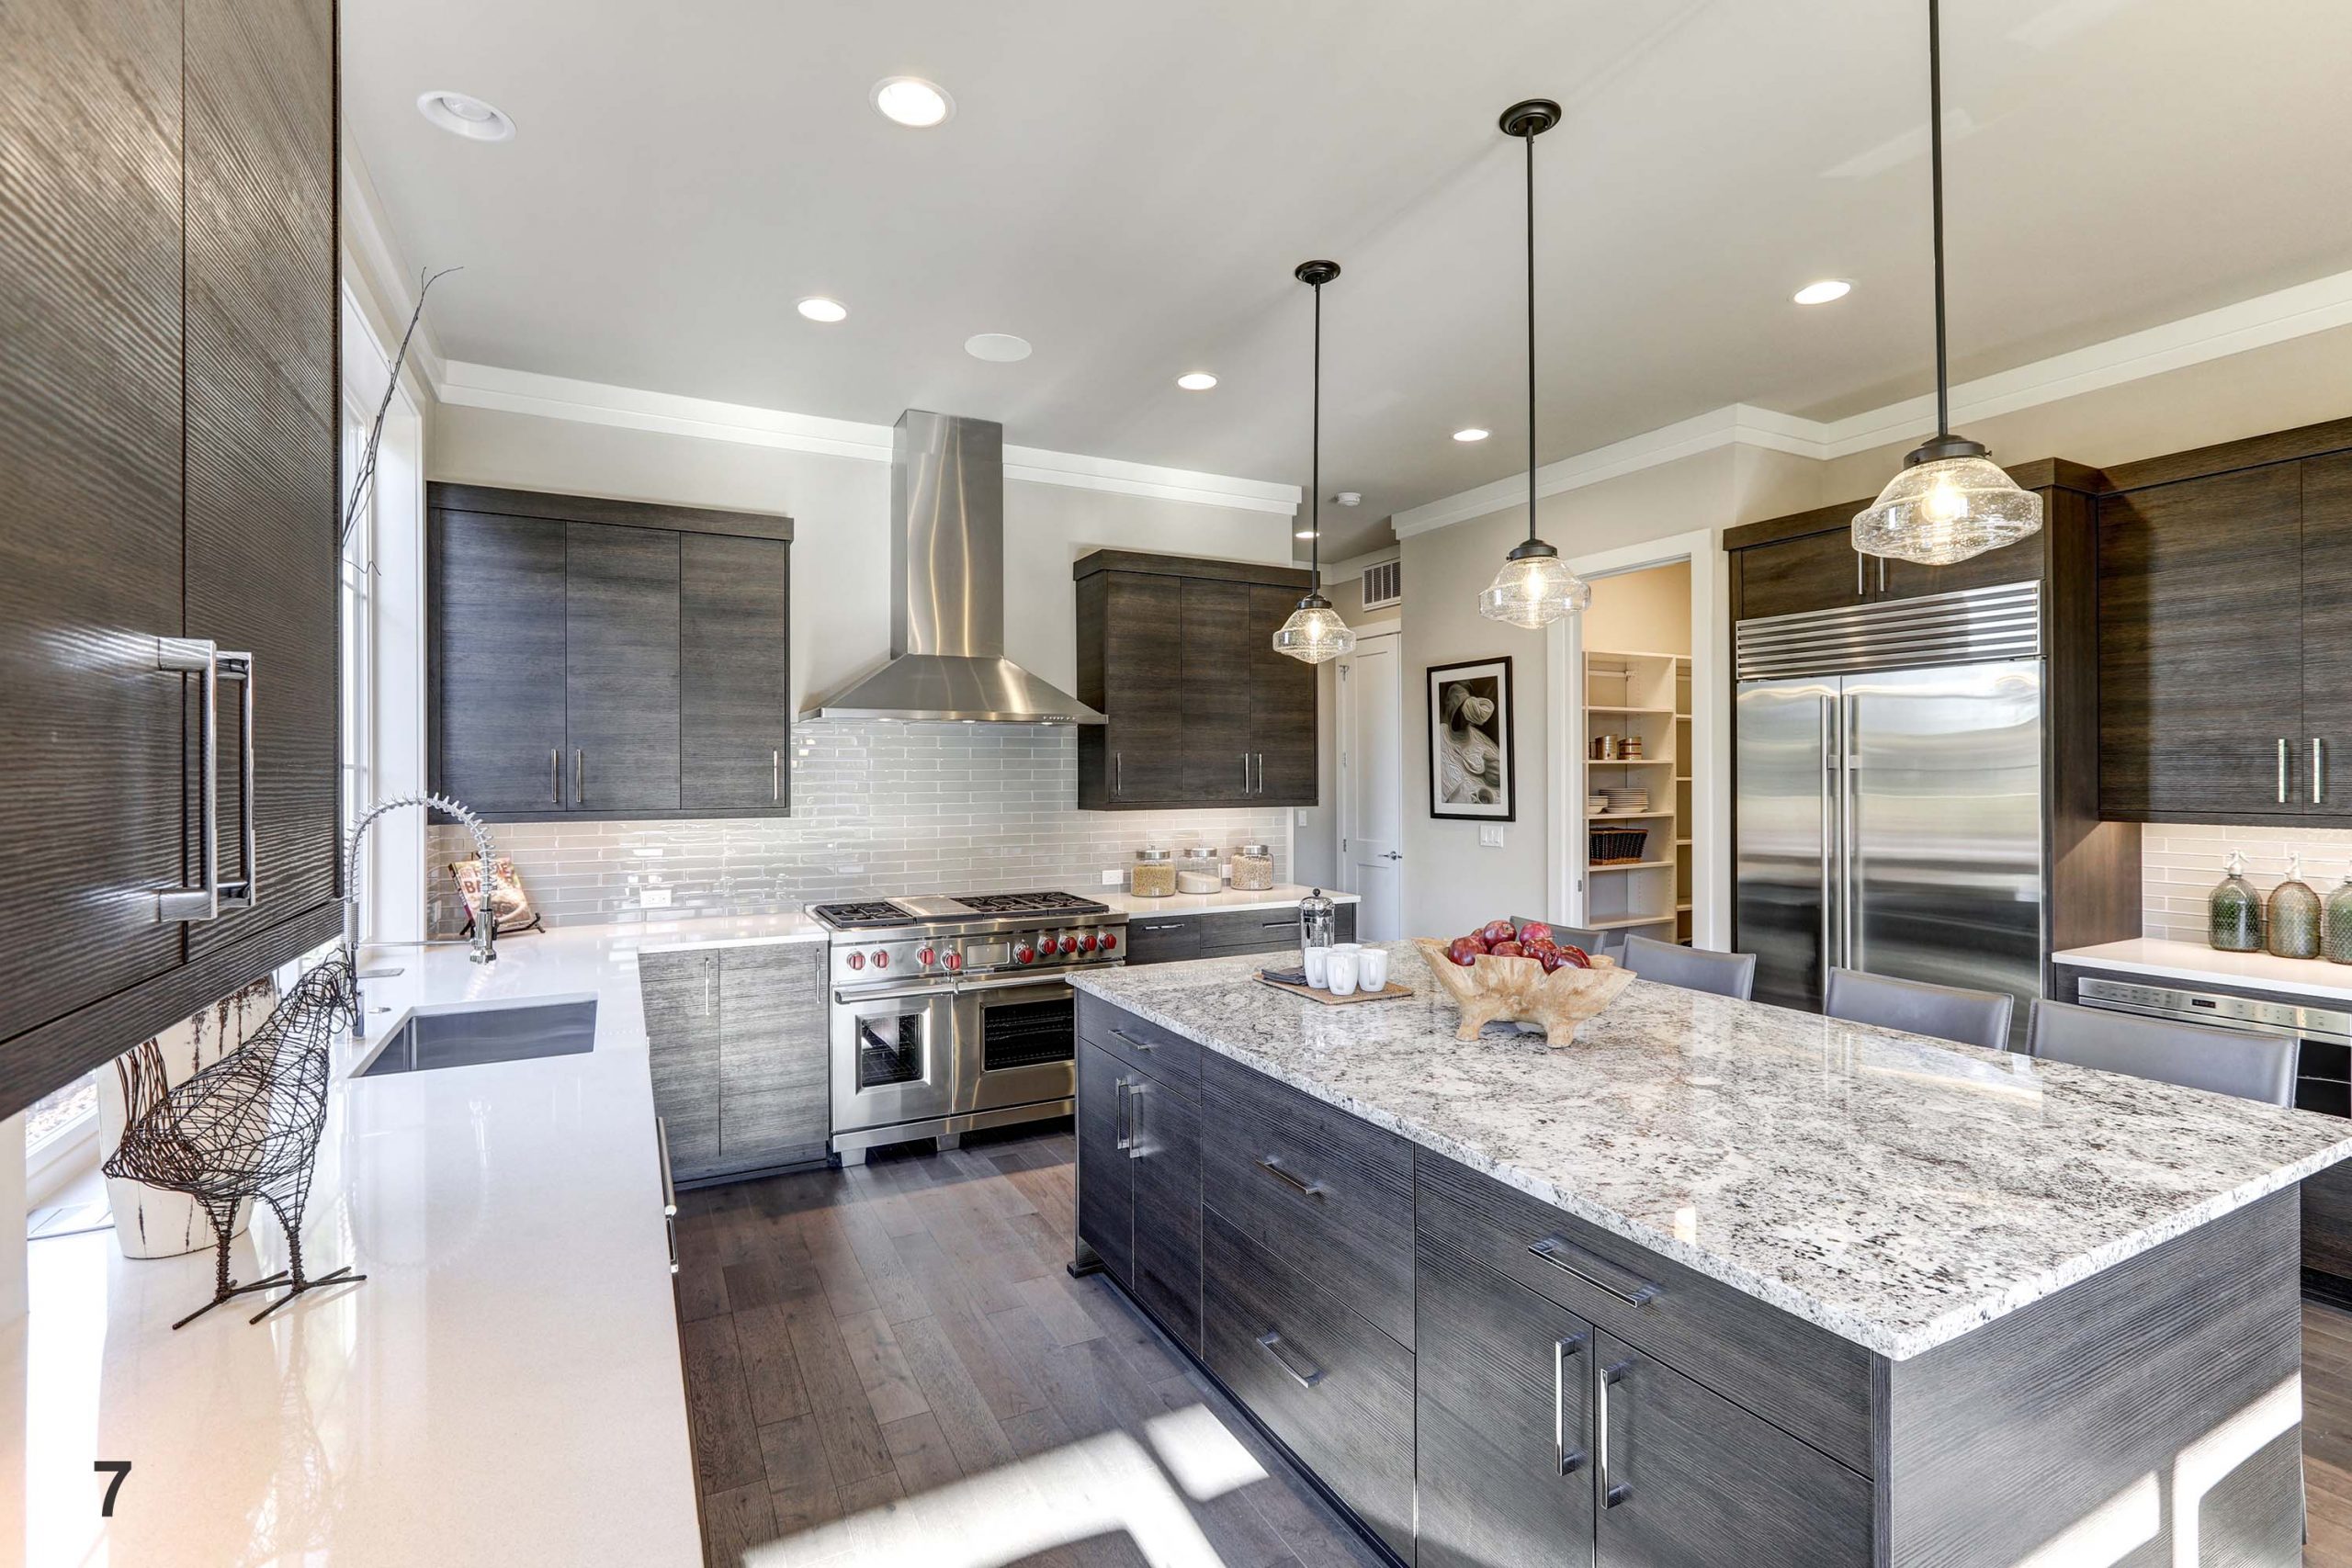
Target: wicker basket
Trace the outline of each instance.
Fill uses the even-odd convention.
[[[1646,829],[1607,828],[1591,829],[1589,864],[1595,865],[1634,863],[1642,860],[1648,833]]]

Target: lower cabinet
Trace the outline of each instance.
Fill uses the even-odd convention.
[[[1299,942],[1299,919],[1294,908],[1278,908],[1254,910],[1224,910],[1171,916],[1135,915],[1127,927],[1128,965],[1297,950]],[[1335,908],[1337,941],[1351,942],[1355,940],[1355,905],[1342,903]]]
[[[1173,1076],[1153,1075],[1082,1035],[1079,1042],[1078,1134],[1081,1177],[1078,1216],[1080,1236],[1171,1337],[1197,1355],[1201,1351],[1202,1267],[1201,1118],[1197,1088]]]
[[[639,963],[655,1105],[665,1125],[673,1176],[680,1181],[706,1181],[824,1158],[830,1137],[830,1045],[822,985],[826,949],[821,942],[793,943],[641,954]]]

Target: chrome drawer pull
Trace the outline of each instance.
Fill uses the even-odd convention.
[[[1116,1111],[1114,1121],[1115,1146],[1118,1151],[1128,1151],[1132,1145],[1129,1118],[1128,1097],[1131,1080],[1122,1077],[1115,1081]]]
[[[661,1184],[663,1201],[663,1213],[666,1218],[674,1218],[678,1212],[671,1157],[667,1146],[665,1120],[657,1114],[656,1121],[657,1146]]]
[[[1128,1084],[1128,1132],[1127,1151],[1131,1161],[1142,1157],[1144,1153],[1139,1109],[1147,1089],[1146,1081],[1137,1080]]]
[[[1555,1346],[1555,1453],[1557,1473],[1563,1476],[1573,1474],[1582,1468],[1587,1457],[1583,1450],[1571,1445],[1566,1396],[1569,1379],[1568,1362],[1582,1352],[1586,1343],[1585,1334],[1577,1333],[1558,1339]]]
[[[1114,1026],[1111,1032],[1114,1036],[1142,1051],[1152,1051],[1158,1048],[1155,1043],[1141,1040]]]
[[[1661,1293],[1659,1286],[1627,1274],[1605,1259],[1558,1236],[1548,1236],[1531,1246],[1526,1250],[1550,1265],[1633,1307],[1645,1306]],[[1612,1283],[1589,1269],[1618,1274],[1634,1281],[1631,1288]]]
[[[1260,1156],[1255,1162],[1263,1169],[1303,1196],[1320,1200],[1328,1195],[1329,1190],[1322,1181],[1303,1179],[1282,1165],[1277,1157],[1272,1156]]]
[[[1283,1370],[1301,1389],[1313,1389],[1325,1376],[1323,1370],[1310,1362],[1303,1362],[1306,1370],[1303,1371],[1283,1349],[1285,1342],[1278,1331],[1271,1330],[1256,1337],[1255,1342],[1269,1354]]]
[[[1629,1483],[1612,1479],[1610,1447],[1610,1389],[1632,1370],[1633,1363],[1628,1359],[1602,1369],[1599,1379],[1596,1428],[1598,1465],[1597,1480],[1604,1508],[1614,1508],[1628,1499],[1634,1491]]]
[[[156,919],[160,922],[188,922],[217,919],[222,905],[218,843],[218,728],[220,656],[216,644],[208,640],[168,637],[156,639],[155,668],[162,671],[201,676],[201,701],[199,723],[198,847],[198,885],[194,889],[183,886],[156,895]]]
[[[258,903],[258,868],[255,739],[256,716],[253,654],[222,650],[217,654],[221,678],[237,680],[242,683],[240,784],[240,831],[243,880],[220,883],[220,904],[225,908],[250,908]]]

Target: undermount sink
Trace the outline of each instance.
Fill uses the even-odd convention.
[[[596,1009],[594,998],[509,1006],[454,1006],[416,1010],[353,1077],[368,1077],[587,1053],[593,1048]]]

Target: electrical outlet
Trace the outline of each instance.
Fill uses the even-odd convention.
[[[1482,825],[1479,829],[1479,843],[1481,847],[1500,848],[1504,847],[1504,828],[1500,825]]]
[[[672,907],[673,901],[673,889],[660,886],[647,886],[640,890],[640,906],[647,908],[660,908]]]
[[[1121,872],[1115,869],[1104,869],[1101,874],[1101,885],[1107,887],[1117,887],[1123,880]]]

